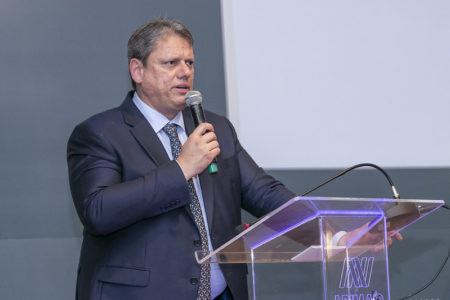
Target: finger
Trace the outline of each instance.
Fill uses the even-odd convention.
[[[209,123],[201,123],[201,124],[197,126],[193,133],[194,134],[201,136],[205,134],[206,132],[211,131],[209,132],[214,132],[214,127]]]
[[[220,149],[221,148],[217,147],[213,149],[209,152],[212,154],[212,158],[213,158],[217,157],[220,153]]]
[[[403,236],[399,233],[397,233],[393,236],[397,239],[395,240],[402,241],[403,240]]]
[[[206,133],[202,136],[202,141],[206,143],[211,143],[209,142],[217,141],[217,137],[215,133],[210,131]]]
[[[208,151],[212,151],[216,149],[219,149],[220,151],[220,146],[218,142],[216,141],[214,141],[207,144],[207,149]]]
[[[389,231],[388,234],[390,237],[394,237],[396,240],[401,241],[403,240],[403,236],[399,233],[395,231]]]
[[[392,246],[393,242],[392,238],[388,238],[388,248],[390,248]]]

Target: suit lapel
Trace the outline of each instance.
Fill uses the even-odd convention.
[[[170,160],[159,138],[151,126],[139,110],[134,104],[132,100],[133,92],[130,92],[120,107],[124,117],[125,122],[131,127],[130,131],[149,156],[154,162],[158,166],[169,161]],[[209,227],[210,229],[213,221],[214,197],[214,184],[212,176],[206,169],[199,176],[203,199]],[[182,112],[185,125],[186,133],[189,136],[195,128],[193,120],[188,108]],[[188,206],[186,208],[190,216],[193,218],[192,214]]]
[[[205,169],[199,176],[203,199],[204,204],[209,228],[211,233],[211,228],[213,223],[214,199],[214,182],[211,174]],[[192,116],[187,107],[183,112],[183,117],[185,125],[186,133],[188,136],[194,131],[195,127]]]
[[[121,105],[121,109],[126,123],[131,126],[130,131],[139,143],[155,163],[158,166],[170,160],[161,142],[155,132],[151,126],[139,110],[133,103],[132,98],[133,93],[131,91],[127,96],[127,97]]]

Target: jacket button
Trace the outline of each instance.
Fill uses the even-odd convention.
[[[194,277],[190,279],[190,283],[193,285],[197,285],[198,283],[198,279]]]
[[[199,247],[203,244],[201,244],[201,240],[194,240],[193,243],[195,247]]]

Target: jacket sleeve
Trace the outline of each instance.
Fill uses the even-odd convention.
[[[170,161],[151,170],[144,175],[129,181],[123,182],[122,177],[123,170],[117,150],[103,133],[88,122],[84,122],[75,128],[68,142],[67,155],[70,185],[72,196],[79,218],[88,232],[95,235],[105,235],[119,230],[146,218],[152,217],[183,206],[189,203],[188,189],[186,181],[178,164],[174,161]]]
[[[239,166],[241,181],[242,208],[253,214],[257,217],[260,217],[270,212],[296,196],[293,192],[288,189],[279,181],[268,174],[260,167],[259,167],[246,151],[240,144],[233,127],[229,121],[228,122],[234,136],[236,154]]]

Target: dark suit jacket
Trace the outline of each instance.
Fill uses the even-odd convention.
[[[194,251],[200,250],[198,230],[187,207],[190,201],[187,184],[182,172],[177,163],[170,160],[156,134],[132,101],[131,91],[121,106],[96,115],[78,125],[74,130],[68,142],[68,162],[71,190],[76,209],[84,227],[83,240],[78,271],[77,292],[80,300],[196,299],[197,280],[200,276],[200,266],[195,262]],[[226,118],[206,111],[206,119],[213,124],[222,153],[217,157],[219,172],[212,175],[205,171],[199,175],[210,233],[214,249],[233,237],[235,227],[241,223],[241,207],[258,216],[265,215],[295,195],[257,166],[239,143],[232,125]],[[230,264],[220,266],[235,299],[247,299],[246,276],[246,265]],[[183,115],[188,136],[193,131],[194,125],[189,112],[185,110]]]

